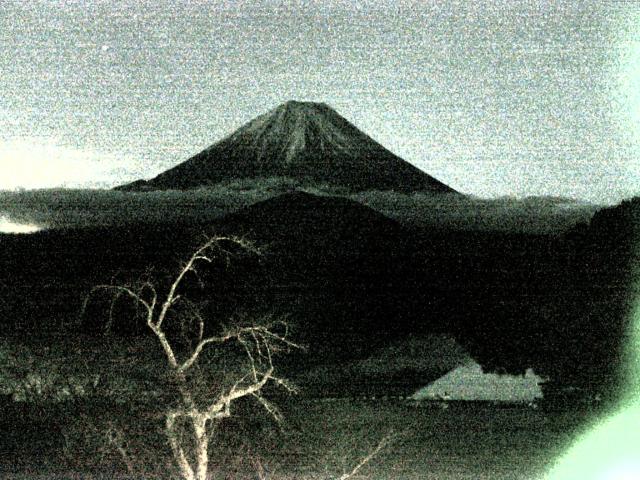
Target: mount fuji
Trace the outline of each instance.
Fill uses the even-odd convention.
[[[346,188],[350,191],[381,190],[393,190],[401,192],[426,191],[436,193],[454,193],[453,189],[395,155],[361,131],[325,103],[289,101],[247,123],[230,135],[187,160],[149,180],[139,180],[116,188],[135,191],[196,188],[234,180],[285,177],[305,184]]]

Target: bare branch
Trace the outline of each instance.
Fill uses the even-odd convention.
[[[157,294],[154,286],[149,282],[144,282],[139,288],[137,293],[132,287],[124,285],[98,285],[93,288],[90,293],[100,290],[115,291],[115,297],[113,301],[123,295],[127,295],[131,298],[138,304],[143,306],[146,311],[146,323],[156,336],[160,342],[170,364],[173,368],[177,368],[177,361],[174,353],[164,333],[158,328],[156,328],[153,318],[157,300]],[[145,300],[142,295],[145,289],[152,291],[152,297],[150,302]]]
[[[248,329],[247,331],[252,338],[254,342],[257,353],[260,357],[264,357],[263,352],[262,354],[261,342],[257,335],[256,334],[256,329],[252,328],[253,329]],[[240,335],[238,337],[240,340]]]
[[[121,292],[116,292],[112,299],[110,303],[108,320],[104,327],[104,333],[110,333],[113,325],[115,307],[119,299],[123,293]]]
[[[257,353],[262,357],[270,360],[272,351],[277,348],[277,343],[281,343],[292,348],[302,349],[302,347],[280,335],[273,333],[268,327],[262,326],[253,326],[251,327],[240,327],[228,331],[225,335],[216,337],[209,337],[200,341],[189,357],[180,365],[179,370],[183,372],[187,370],[197,361],[205,346],[212,343],[223,343],[228,341],[234,339],[243,345],[246,351],[247,345],[242,336],[248,335],[251,336],[254,342]],[[246,352],[251,356],[250,352]]]
[[[368,463],[384,448],[393,440],[394,436],[391,431],[381,439],[377,446],[358,463],[351,471],[340,476],[338,480],[346,480],[350,479],[356,475],[358,471],[364,467]]]
[[[127,468],[128,473],[135,476],[136,472],[134,467],[134,463],[131,458],[126,449],[125,443],[123,438],[122,432],[114,427],[110,426],[105,433],[107,438],[108,443],[112,445],[116,449],[120,455]]]
[[[270,402],[264,397],[258,393],[253,393],[252,396],[258,400],[258,401],[273,418],[279,423],[283,422],[283,417],[281,412],[276,405]]]
[[[288,340],[289,326],[284,320],[277,320],[268,323],[265,325],[260,325],[252,327],[248,327],[253,331],[258,332],[263,336],[274,341],[271,345],[283,344],[295,349],[305,350],[305,347],[301,345]],[[277,326],[283,327],[285,331],[284,335],[279,335],[274,331]]]
[[[147,323],[154,334],[155,334],[159,341],[163,350],[172,369],[178,369],[178,362],[172,347],[163,331],[152,322]]]
[[[253,464],[255,471],[256,469],[257,480],[267,480],[268,476],[268,472],[266,468],[262,465],[262,463],[260,459],[256,457],[255,456],[252,460],[252,464]]]
[[[254,381],[257,381],[257,373],[255,361],[254,357],[249,346],[245,340],[240,336],[238,336],[238,340],[244,348],[250,363]]]
[[[152,318],[153,314],[153,309],[155,305],[155,299],[150,303],[145,300],[140,294],[134,291],[131,287],[124,285],[110,285],[105,284],[99,285],[93,287],[87,298],[89,298],[91,294],[99,290],[116,291],[116,299],[123,295],[127,295],[137,303],[143,306],[147,312],[147,318]]]
[[[179,366],[178,369],[181,372],[188,370],[197,360],[205,346],[212,343],[224,343],[235,336],[229,334],[222,337],[209,337],[205,339],[200,341],[188,359]]]
[[[175,303],[177,298],[176,292],[188,272],[195,271],[195,264],[199,262],[204,262],[211,263],[215,257],[206,255],[206,252],[215,247],[227,256],[231,253],[220,247],[220,242],[225,241],[229,241],[234,243],[249,251],[257,251],[250,242],[236,237],[218,236],[214,236],[207,241],[195,251],[182,268],[171,285],[166,298],[162,305],[160,313],[156,322],[157,327],[161,327],[171,306]]]
[[[267,382],[273,378],[272,375],[274,368],[271,366],[267,371],[260,374],[259,380],[243,387],[239,386],[246,380],[247,375],[234,384],[227,394],[221,395],[218,400],[211,405],[207,410],[210,418],[221,418],[229,415],[230,406],[232,402],[238,399],[255,393],[259,391],[265,386]]]
[[[294,394],[299,392],[299,389],[297,385],[296,385],[292,382],[286,379],[278,377],[273,377],[272,376],[271,381],[281,387],[289,393]]]

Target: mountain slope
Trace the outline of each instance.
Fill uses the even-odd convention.
[[[139,180],[117,188],[123,190],[185,189],[245,178],[290,177],[305,183],[345,187],[353,191],[380,190],[450,192],[454,190],[396,156],[355,127],[326,104],[320,103],[289,101],[247,123],[231,135],[180,164],[162,173],[149,181]]]
[[[413,319],[421,316],[409,314],[414,304],[412,292],[416,277],[412,274],[411,255],[414,251],[410,233],[394,221],[354,201],[337,197],[321,197],[295,191],[261,202],[221,219],[218,229],[222,232],[253,239],[257,244],[266,246],[260,260],[260,272],[252,281],[248,279],[259,271],[255,267],[244,278],[258,301],[254,302],[260,310],[269,305],[266,312],[279,312],[287,316],[295,327],[299,340],[310,347],[307,356],[324,355],[343,357],[360,356],[374,346],[411,330]],[[253,302],[245,298],[238,301],[238,305],[246,309]],[[235,293],[224,294],[230,299]]]

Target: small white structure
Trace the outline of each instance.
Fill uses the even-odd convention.
[[[484,373],[480,365],[471,359],[470,361],[454,369],[442,377],[416,392],[412,398],[416,400],[455,400],[480,401],[519,402],[528,403],[542,398],[542,391],[540,385],[545,380],[535,374],[532,369],[527,369],[525,375],[515,375]]]

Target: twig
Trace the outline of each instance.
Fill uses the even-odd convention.
[[[346,473],[339,477],[339,480],[347,480],[355,476],[357,472],[373,459],[379,452],[389,444],[394,437],[394,436],[391,432],[383,437],[376,447],[368,454],[353,468],[351,472]]]

